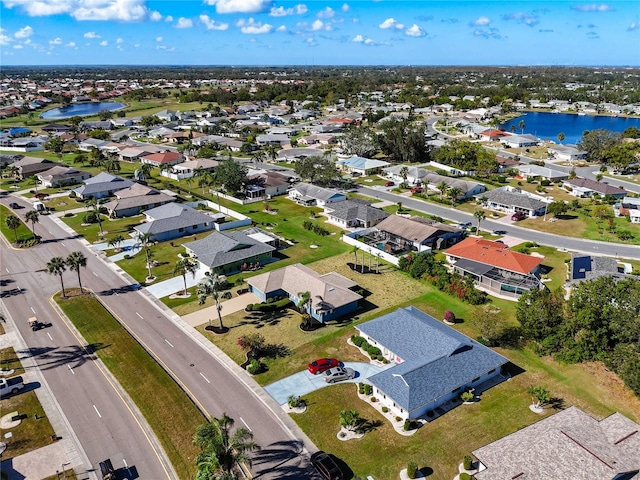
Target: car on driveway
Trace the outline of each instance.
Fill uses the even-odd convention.
[[[383,185],[386,187],[391,187],[395,185],[396,184],[392,181],[388,181]]]
[[[311,455],[311,462],[321,476],[325,480],[342,480],[343,476],[342,472],[333,459],[328,454],[323,451],[318,451]]]
[[[328,383],[333,383],[349,379],[353,379],[355,376],[355,372],[352,368],[346,367],[335,367],[326,371],[323,376],[324,380]]]
[[[310,373],[315,375],[321,373],[334,367],[338,367],[340,364],[338,360],[334,358],[322,358],[312,362],[308,364],[308,369]]]
[[[519,221],[524,220],[527,216],[524,212],[518,211],[511,216],[511,220],[514,221]]]

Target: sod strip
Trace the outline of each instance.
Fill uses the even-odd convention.
[[[90,295],[79,295],[64,299],[58,294],[54,299],[69,319],[138,407],[159,440],[180,479],[194,478],[196,469],[195,460],[200,450],[191,443],[195,428],[206,421],[205,417],[175,381],[154,359],[119,323],[104,307],[97,299]]]

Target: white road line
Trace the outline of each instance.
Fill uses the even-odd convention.
[[[34,307],[30,307],[30,308],[34,314],[36,313],[34,309],[32,308]]]
[[[97,277],[100,276],[95,272],[91,272]]]
[[[102,418],[101,414],[100,413],[94,403],[93,407],[100,419],[101,418]]]
[[[119,296],[119,293],[117,292],[114,293],[116,294],[114,295]]]
[[[73,375],[75,375],[75,373],[70,365],[68,365],[68,368]]]
[[[61,242],[61,246],[66,247],[64,243]]]
[[[143,317],[137,312],[135,312],[137,316],[141,319],[143,319]]]
[[[53,340],[49,332],[47,332],[47,336],[49,337],[51,341]]]
[[[166,338],[165,341],[170,347],[174,348],[174,345],[170,343]]]
[[[249,426],[244,420],[242,417],[239,417],[242,422],[246,427],[249,431],[253,431],[252,430]]]
[[[10,272],[8,268],[5,268],[6,272],[10,274]]]
[[[123,462],[126,469],[128,470],[129,468],[125,458],[123,456]]]
[[[200,374],[205,381],[210,384],[211,383],[207,378],[201,371]]]

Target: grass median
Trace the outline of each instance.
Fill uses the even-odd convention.
[[[195,474],[195,459],[199,451],[192,443],[193,435],[197,426],[205,421],[205,418],[185,393],[173,379],[93,296],[85,295],[75,295],[63,300],[59,294],[54,299],[66,315],[83,336],[87,343],[94,345],[95,353],[103,362],[138,407],[158,438],[180,478],[193,478]]]

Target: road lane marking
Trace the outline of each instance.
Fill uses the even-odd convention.
[[[47,332],[47,334],[51,341],[53,341],[52,337],[51,337],[50,333]]]
[[[97,277],[99,277],[99,275],[95,272],[91,272]]]
[[[141,319],[143,319],[143,317],[137,312],[135,312],[137,316]]]
[[[119,296],[119,293],[117,292],[114,293],[116,294],[114,295]]]
[[[100,413],[94,403],[93,407],[100,419],[101,418],[102,418],[101,414]]]
[[[207,378],[201,371],[200,374],[205,381],[210,384],[211,383]]]
[[[252,429],[249,426],[244,420],[242,417],[239,417],[242,422],[251,433]]]
[[[61,242],[61,246],[66,247],[64,243]]]
[[[170,347],[174,348],[174,345],[170,343],[166,338],[165,341]]]
[[[70,365],[66,365],[68,366],[68,368],[73,375],[75,375],[75,373]]]
[[[5,268],[6,272],[10,274],[10,272],[8,268]]]
[[[34,307],[30,307],[30,308],[34,314],[36,313],[34,309],[32,308]]]

